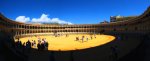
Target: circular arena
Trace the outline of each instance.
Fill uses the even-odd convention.
[[[48,50],[53,51],[63,51],[78,50],[85,49],[94,47],[103,45],[110,42],[114,40],[115,38],[114,36],[106,35],[94,34],[96,35],[84,34],[68,34],[64,35],[60,35],[56,36],[52,35],[41,36],[37,36],[25,37],[19,39],[23,42],[21,43],[24,43],[28,41],[28,40],[33,42],[34,40],[37,44],[38,40],[43,39],[47,42],[48,42],[49,46],[48,45]],[[32,46],[32,47],[37,49],[37,46]],[[79,40],[77,40],[77,37],[79,37]]]

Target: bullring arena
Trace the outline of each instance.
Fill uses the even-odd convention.
[[[29,24],[17,22],[10,19],[1,14],[0,15],[0,32],[1,30],[0,37],[0,45],[3,55],[10,59],[5,59],[8,61],[14,60],[15,61],[116,61],[124,59],[124,57],[127,57],[130,53],[134,52],[142,45],[143,41],[148,40],[149,40],[150,36],[150,6],[145,12],[138,16],[134,18],[122,21],[116,22],[105,23],[97,24],[82,24],[66,25],[46,24]],[[45,43],[48,42],[48,46],[44,49],[42,50],[38,50],[37,45],[42,45],[40,44]],[[31,46],[31,44],[32,40],[36,42],[35,46]],[[45,48],[45,44],[43,44],[44,46]],[[30,40],[29,41],[29,42],[26,41]]]
[[[77,50],[89,48],[99,46],[110,42],[114,40],[115,38],[114,36],[106,35],[97,35],[83,34],[73,34],[66,36],[67,35],[63,35],[57,36],[57,37],[53,35],[41,36],[35,36],[20,38],[20,39],[22,42],[23,43],[28,41],[29,39],[30,41],[35,40],[37,44],[38,40],[39,39],[46,39],[46,43],[47,41],[49,45],[48,48],[48,50],[57,51],[64,51]],[[80,40],[76,40],[76,37],[79,37]],[[84,40],[82,40],[82,36],[85,36]],[[37,49],[37,45],[36,47],[32,46],[32,47]]]

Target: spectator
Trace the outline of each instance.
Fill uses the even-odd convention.
[[[16,47],[20,49],[22,48],[22,43],[18,38],[18,41],[16,43]]]
[[[25,52],[26,46],[25,41],[23,44],[23,52]]]
[[[48,47],[49,44],[48,43],[47,41],[45,46]]]
[[[31,42],[28,40],[26,43],[26,47],[28,52],[30,52],[31,48]]]
[[[41,45],[41,50],[44,50],[45,48],[44,42],[42,42]]]
[[[47,41],[46,40],[45,46],[48,51],[48,45],[49,45]]]
[[[41,43],[38,43],[37,46],[38,47],[38,51],[42,50],[41,49]]]
[[[34,46],[34,41],[32,39],[31,46]]]
[[[33,43],[33,46],[36,47],[36,41],[34,39]]]

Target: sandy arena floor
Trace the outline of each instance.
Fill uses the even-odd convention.
[[[71,34],[70,36],[69,34],[67,38],[66,35],[64,35],[57,37],[51,35],[47,36],[37,36],[27,37],[21,38],[19,39],[23,42],[21,43],[28,41],[28,40],[32,41],[30,40],[35,40],[37,44],[37,42],[38,38],[42,38],[40,39],[45,38],[46,38],[46,42],[47,40],[49,44],[48,50],[57,51],[59,50],[64,51],[74,50],[79,49],[77,50],[82,49],[84,49],[98,46],[108,43],[114,40],[116,38],[114,36],[108,35],[96,35],[96,38],[94,38],[94,35],[92,35],[93,39],[91,39],[91,35],[87,34]],[[78,38],[82,39],[82,36],[86,36],[85,37],[83,41],[82,40],[76,41],[76,37],[80,37]],[[88,40],[85,38],[88,37]],[[36,48],[38,47],[34,47],[32,48]]]

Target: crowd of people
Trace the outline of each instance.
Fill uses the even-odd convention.
[[[23,43],[18,39],[15,44],[16,48],[21,49],[23,49],[23,52],[25,50],[30,51],[32,47],[33,48],[36,48],[37,47],[39,51],[48,49],[48,41],[47,43],[46,38],[40,39],[42,38],[38,38],[38,40],[37,44],[35,40],[28,40],[27,42],[23,42]]]
[[[28,40],[25,44],[25,41],[22,45],[22,41],[21,41],[18,39],[15,44],[15,47],[19,50],[25,52],[25,51],[30,52],[31,48],[31,42]]]
[[[39,37],[37,46],[38,50],[41,50],[48,49],[48,41],[47,43],[46,38],[40,39]]]

